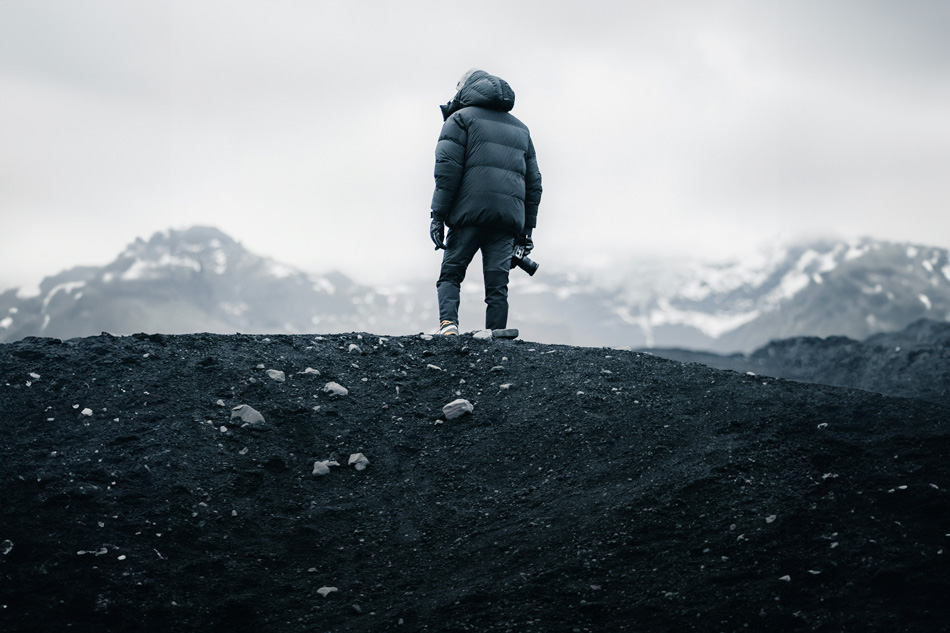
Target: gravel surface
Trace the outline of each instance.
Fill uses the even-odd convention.
[[[0,533],[0,628],[4,631],[509,631],[523,633],[610,631],[945,631],[950,617],[950,406],[725,371],[634,352],[471,338],[389,337],[354,333],[334,336],[106,335],[66,341],[32,338],[0,346],[2,486]],[[442,408],[462,398],[473,410],[449,420]]]

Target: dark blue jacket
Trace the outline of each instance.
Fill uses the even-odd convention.
[[[536,226],[538,208],[542,194],[541,178],[529,129],[510,113],[516,96],[506,81],[480,70],[471,74],[452,102],[442,107],[445,120],[436,149],[435,179],[436,186],[431,205],[433,218],[444,222],[449,226],[489,226],[519,234]]]

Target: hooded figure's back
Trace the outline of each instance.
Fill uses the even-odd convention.
[[[433,217],[445,222],[449,226],[491,226],[518,234],[535,227],[541,195],[541,177],[528,127],[508,112],[514,107],[515,95],[507,81],[480,70],[475,70],[466,74],[454,99],[442,108],[444,123],[436,149],[436,188],[432,202]]]

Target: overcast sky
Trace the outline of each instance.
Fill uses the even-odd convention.
[[[547,264],[608,263],[643,254],[726,256],[772,241],[821,236],[864,236],[950,247],[950,7],[946,0],[487,1],[142,0],[0,0],[0,288],[32,284],[71,265],[108,263],[135,237],[197,224],[217,226],[253,251],[316,273],[338,268],[365,282],[436,276],[440,260],[427,238],[435,145],[442,122],[438,105],[451,99],[457,78],[477,66],[506,79],[517,93],[514,113],[531,128],[545,185],[534,256]]]

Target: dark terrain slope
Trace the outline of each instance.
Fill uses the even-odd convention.
[[[920,319],[899,332],[875,334],[862,342],[840,336],[827,337],[799,337],[774,341],[748,355],[742,354],[723,355],[673,348],[643,350],[654,355],[682,362],[696,362],[720,369],[753,373],[807,382],[860,389],[895,396],[920,398],[939,403],[950,403],[950,323]]]
[[[631,352],[502,341],[363,336],[226,336],[101,336],[67,341],[31,339],[0,346],[3,469],[0,535],[0,630],[13,631],[510,631],[525,632],[621,631],[945,631],[950,620],[950,424],[950,408],[933,403],[721,371]],[[442,406],[459,396],[474,403],[474,413],[455,420],[440,420]],[[242,428],[229,414],[244,403],[266,418],[260,429]],[[363,453],[371,462],[362,472],[346,464],[351,453]],[[339,460],[326,476],[312,475],[315,460]],[[321,390],[332,380],[350,390],[336,398]],[[271,369],[286,372],[284,383],[267,376]]]

